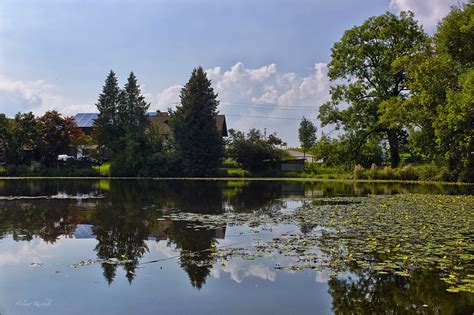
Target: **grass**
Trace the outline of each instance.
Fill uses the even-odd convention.
[[[93,169],[100,173],[100,176],[109,176],[110,172],[110,163],[105,163],[100,166],[94,166]]]

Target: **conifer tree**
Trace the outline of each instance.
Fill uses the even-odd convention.
[[[201,66],[200,67],[193,70],[191,77],[182,90],[180,95],[181,103],[174,112],[170,112],[170,124],[177,156],[181,163],[182,168],[181,171],[187,176],[205,176],[215,174],[222,162],[224,146],[223,140],[217,129],[215,120],[217,113],[217,107],[219,103],[210,82]]]
[[[96,139],[102,151],[106,157],[111,157],[120,150],[118,141],[123,135],[123,133],[119,127],[117,117],[119,99],[121,91],[120,90],[115,73],[111,69],[105,81],[102,92],[99,96],[98,103],[96,104],[99,114],[97,118],[94,122],[94,130]]]
[[[150,104],[146,102],[144,97],[141,93],[140,87],[133,72],[131,72],[129,76],[126,84],[119,97],[118,114],[119,125],[123,128],[126,134],[131,134],[140,135],[144,133],[148,124],[148,120],[146,114]]]

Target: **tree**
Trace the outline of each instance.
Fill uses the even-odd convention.
[[[63,118],[57,111],[48,111],[42,116],[38,118],[40,132],[42,137],[41,155],[44,162],[47,166],[51,166],[56,163],[58,155],[70,152],[72,143],[82,136],[82,132],[78,127],[73,117],[67,117]]]
[[[312,152],[316,159],[322,160],[325,165],[330,166],[342,166],[349,169],[358,164],[367,167],[371,167],[371,164],[380,165],[382,161],[382,151],[377,138],[371,138],[360,147],[356,155],[352,155],[353,151],[352,148],[358,144],[355,142],[354,138],[344,135],[334,139],[332,139],[326,135],[323,135],[320,140],[316,142],[312,150]]]
[[[181,103],[174,111],[170,111],[170,119],[169,121],[172,132],[173,141],[177,156],[181,163],[182,172],[187,176],[203,176],[215,174],[222,163],[224,144],[223,140],[217,129],[215,121],[218,103],[217,96],[212,87],[210,82],[201,66],[200,67],[193,70],[191,77],[182,90],[180,95]]]
[[[406,64],[407,74],[407,87],[409,91],[405,94],[403,100],[390,103],[386,102],[383,107],[382,119],[392,125],[402,125],[409,131],[409,146],[412,151],[436,161],[439,166],[447,167],[449,179],[474,181],[474,163],[473,158],[474,144],[472,128],[474,101],[472,89],[473,79],[472,67],[474,56],[472,52],[474,25],[471,21],[474,11],[474,4],[467,4],[453,8],[440,24],[434,36],[415,49],[413,55],[399,58],[395,64]]]
[[[8,152],[10,148],[11,136],[12,135],[11,130],[11,124],[10,119],[7,118],[4,114],[0,114],[0,161],[6,162],[8,158]]]
[[[253,173],[257,172],[261,172],[268,168],[268,162],[269,163],[281,160],[283,152],[275,146],[282,141],[275,136],[266,138],[260,130],[252,129],[246,134],[242,132],[230,129],[229,134],[228,149],[230,156],[234,158],[237,162],[241,164],[243,169],[247,170]],[[274,141],[277,139],[281,141]]]
[[[146,102],[144,97],[141,93],[140,86],[137,81],[136,77],[133,72],[131,72],[124,87],[119,96],[119,103],[117,108],[118,122],[119,127],[123,130],[125,134],[131,134],[140,135],[144,133],[149,124],[147,113],[150,104]]]
[[[314,145],[316,141],[316,133],[317,129],[315,125],[310,121],[308,120],[303,116],[298,132],[299,132],[299,139],[302,149],[303,147],[304,159],[305,157],[306,151],[311,149]]]
[[[120,140],[124,133],[121,127],[118,123],[118,108],[120,93],[121,91],[119,87],[115,73],[111,70],[108,75],[96,105],[99,112],[98,118],[94,121],[94,136],[103,153],[107,158],[111,158],[118,152],[120,152]]]
[[[29,164],[34,155],[37,155],[42,144],[41,141],[40,127],[35,115],[31,112],[26,113],[17,113],[12,123],[12,139],[14,147],[11,151],[14,155],[10,157],[12,161],[15,161],[19,164]]]
[[[379,16],[370,18],[361,25],[346,31],[340,41],[333,45],[328,75],[330,79],[343,81],[331,87],[331,100],[321,106],[319,116],[323,126],[334,123],[338,126],[342,125],[347,133],[359,143],[353,148],[357,152],[372,135],[382,135],[388,141],[392,168],[398,166],[400,159],[400,143],[406,137],[402,126],[387,125],[381,118],[380,110],[385,102],[396,102],[404,98],[407,78],[405,66],[394,62],[403,56],[410,56],[413,48],[426,40],[426,36],[415,20],[411,12],[401,12],[399,16],[389,13]],[[337,107],[345,102],[349,105],[342,109]]]

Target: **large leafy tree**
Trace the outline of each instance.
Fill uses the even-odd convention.
[[[175,111],[170,112],[170,124],[176,153],[182,164],[182,172],[187,176],[203,176],[215,174],[222,162],[224,146],[223,140],[217,129],[215,121],[218,103],[217,96],[212,87],[211,83],[203,69],[200,67],[193,70],[191,77],[181,91],[180,97],[181,101],[181,105],[177,107]]]
[[[312,148],[315,145],[316,141],[316,133],[317,129],[315,125],[309,120],[304,117],[303,118],[300,123],[300,126],[298,130],[300,143],[303,150],[304,156],[305,157],[306,152]]]
[[[51,166],[55,164],[57,160],[57,156],[61,154],[66,154],[70,152],[71,148],[71,144],[75,143],[83,135],[82,131],[78,128],[76,123],[73,117],[63,117],[56,111],[48,111],[42,116],[38,118],[40,132],[42,137],[41,145],[41,154],[44,162],[47,166]]]
[[[123,136],[123,132],[118,123],[118,107],[120,94],[120,90],[115,73],[111,70],[108,75],[96,105],[99,112],[98,118],[94,121],[94,136],[105,157],[111,158],[115,154],[120,151],[119,139]]]
[[[30,163],[27,159],[28,157],[26,152],[30,152],[30,159],[39,153],[42,143],[39,124],[35,116],[31,111],[27,113],[20,113],[16,114],[12,124],[12,129],[14,144],[16,149],[14,150],[15,154],[14,159],[19,163]]]
[[[382,117],[389,125],[403,124],[409,132],[409,141],[411,150],[424,155],[447,167],[448,173],[448,179],[474,180],[474,148],[473,123],[474,119],[473,74],[472,66],[474,62],[472,47],[474,39],[474,25],[473,21],[474,9],[474,4],[466,4],[462,6],[453,7],[450,13],[442,21],[433,37],[417,47],[415,55],[401,58],[396,63],[407,65],[407,86],[409,90],[404,100],[400,102],[386,103]]]
[[[334,123],[343,127],[347,134],[358,142],[352,149],[357,153],[364,143],[375,137],[382,136],[388,142],[392,167],[398,166],[400,159],[400,145],[406,136],[402,125],[390,125],[381,119],[381,109],[385,103],[399,102],[403,98],[407,79],[405,66],[396,62],[401,56],[410,56],[413,48],[426,40],[426,36],[415,20],[411,12],[401,12],[399,16],[390,13],[370,18],[361,25],[346,31],[340,41],[333,45],[328,75],[330,79],[337,82],[331,89],[331,100],[321,106],[319,117],[323,125]]]
[[[283,153],[280,149],[277,148],[277,145],[281,144],[281,140],[273,134],[269,137],[265,137],[260,130],[252,129],[246,134],[243,132],[230,129],[229,132],[228,151],[230,156],[234,158],[237,162],[241,164],[242,168],[253,173],[261,172],[267,169],[269,165],[268,164],[282,159]]]

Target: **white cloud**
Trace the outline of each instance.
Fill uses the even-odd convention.
[[[0,113],[4,113],[10,117],[18,112],[27,112],[31,111],[37,115],[41,115],[50,110],[57,110],[66,115],[73,115],[78,112],[83,111],[91,111],[96,107],[92,104],[83,104],[75,105],[66,103],[63,96],[59,94],[56,86],[43,80],[32,81],[12,80],[4,76],[0,76]]]
[[[158,109],[162,111],[167,111],[167,109],[171,107],[175,107],[175,103],[180,100],[179,99],[179,95],[182,88],[183,87],[179,85],[176,85],[169,87],[164,90],[157,95],[154,99],[152,98],[153,102],[151,107],[153,107],[153,110]]]
[[[318,106],[329,99],[329,88],[330,84],[327,74],[328,69],[326,63],[316,63],[310,73],[304,76],[291,72],[279,72],[275,63],[256,68],[247,68],[242,62],[238,62],[226,70],[218,66],[206,70],[209,79],[211,79],[214,90],[218,93],[220,102],[219,111],[227,116],[227,127],[245,131],[252,128],[265,129],[269,132],[275,132],[290,145],[297,145],[297,131],[300,119],[304,116],[314,121],[318,112]],[[179,100],[181,85],[174,85],[156,94],[148,93],[147,97],[152,103],[151,109],[165,110],[169,107],[174,107]],[[286,119],[272,119],[260,117],[277,117]],[[259,117],[245,117],[241,116],[255,116]]]
[[[263,264],[257,264],[250,262],[238,258],[227,261],[224,266],[214,266],[211,270],[211,275],[215,278],[220,278],[220,271],[222,271],[229,274],[230,278],[234,281],[238,283],[243,283],[244,279],[250,277],[254,277],[273,282],[276,280],[276,273],[267,266]]]
[[[390,0],[390,8],[395,8],[401,11],[405,11],[410,10],[414,12],[416,18],[422,23],[426,30],[430,31],[434,31],[438,23],[442,18],[448,14],[452,5],[456,5],[459,1],[455,0],[428,0],[430,1],[422,0]]]

